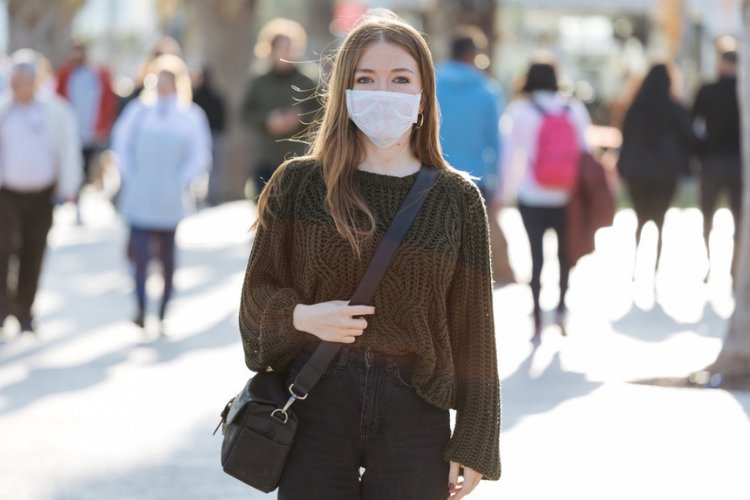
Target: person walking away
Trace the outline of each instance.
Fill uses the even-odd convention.
[[[84,184],[91,180],[92,166],[96,163],[99,153],[107,146],[112,125],[114,121],[118,106],[117,97],[112,89],[110,73],[104,68],[93,64],[88,60],[88,48],[83,41],[76,41],[72,44],[69,58],[57,71],[57,93],[70,102],[76,116],[83,156]],[[80,204],[77,204],[77,221],[82,222]]]
[[[345,344],[329,368],[305,399],[294,403],[299,428],[282,474],[278,497],[284,500],[410,499],[465,498],[482,478],[499,479],[500,397],[496,358],[487,218],[481,193],[468,177],[445,164],[438,140],[438,116],[432,60],[424,37],[390,11],[378,10],[367,13],[347,36],[336,55],[328,86],[326,108],[308,156],[287,161],[274,174],[259,197],[257,230],[241,295],[239,322],[248,369],[287,371],[291,382],[321,340]],[[348,302],[386,229],[422,168],[437,168],[436,180],[369,305],[352,305]],[[456,408],[455,426],[451,436],[449,408]]]
[[[21,49],[11,56],[10,89],[0,97],[0,330],[7,315],[15,315],[23,332],[35,332],[33,305],[37,292],[49,230],[52,224],[54,200],[72,201],[76,196],[82,177],[80,146],[74,113],[67,103],[52,93],[38,91],[39,56],[31,49]],[[9,264],[12,257],[17,259],[17,276],[10,277]]]
[[[493,198],[500,147],[499,120],[504,101],[500,85],[488,77],[476,66],[475,61],[481,47],[486,46],[486,38],[477,27],[463,27],[455,32],[451,42],[451,59],[437,66],[437,95],[442,120],[440,132],[441,145],[446,159],[451,165],[471,174],[488,204]],[[497,210],[491,210],[489,216],[492,256],[493,277],[497,285],[515,281],[508,259],[507,244],[497,220]]]
[[[147,310],[146,281],[149,261],[154,257],[160,261],[164,287],[158,313],[159,321],[163,322],[172,293],[175,264],[175,235],[179,222],[195,207],[190,194],[190,186],[196,179],[208,172],[211,160],[211,136],[205,113],[192,102],[190,79],[186,65],[178,56],[163,55],[153,61],[150,72],[156,76],[156,88],[152,91],[146,90],[140,98],[131,102],[116,123],[113,132],[113,147],[123,182],[119,203],[119,211],[130,229],[129,249],[133,262],[137,311],[133,322],[143,329]],[[160,333],[164,335],[163,324]]]
[[[565,300],[568,287],[570,267],[566,252],[566,208],[577,179],[581,152],[588,149],[585,132],[591,122],[588,112],[580,101],[563,97],[558,91],[556,70],[551,62],[535,62],[529,66],[521,97],[510,104],[503,119],[503,157],[500,163],[500,178],[504,188],[498,190],[496,203],[503,203],[502,194],[515,190],[519,209],[528,238],[532,260],[532,270],[530,284],[533,302],[533,342],[540,342],[543,328],[542,311],[540,301],[543,260],[543,237],[548,228],[556,232],[559,272],[559,298],[554,319],[564,336],[567,311]],[[511,189],[507,184],[514,175],[521,179],[516,189]]]
[[[734,248],[731,266],[732,277],[736,276],[739,247],[739,232],[742,202],[742,172],[740,142],[740,120],[737,90],[737,52],[733,50],[725,50],[719,57],[719,79],[715,82],[702,86],[697,93],[692,111],[694,127],[696,134],[696,150],[700,163],[700,205],[703,216],[703,233],[709,264],[705,279],[708,280],[711,267],[711,257],[709,247],[709,239],[713,222],[713,217],[719,195],[724,192],[728,195],[729,205],[734,221]]]
[[[209,178],[207,194],[207,200],[210,205],[216,205],[222,201],[223,171],[223,148],[224,134],[226,127],[226,109],[225,98],[215,87],[210,69],[206,67],[194,78],[193,100],[206,114],[211,132],[212,140],[212,167]]]
[[[644,225],[650,220],[656,224],[658,235],[655,268],[660,266],[663,244],[663,227],[665,214],[670,205],[676,189],[678,178],[689,173],[689,166],[692,135],[689,111],[677,101],[672,92],[672,81],[669,68],[664,64],[655,64],[648,72],[625,116],[622,133],[622,143],[617,168],[630,196],[637,217],[636,242],[636,257]],[[633,279],[636,267],[634,262]]]
[[[316,85],[313,80],[301,72],[292,62],[304,52],[304,29],[298,23],[285,19],[276,19],[271,21],[262,29],[259,44],[270,44],[270,70],[252,79],[247,85],[241,108],[242,117],[246,125],[256,133],[257,146],[253,176],[256,197],[270,178],[277,166],[290,156],[299,156],[305,152],[306,146],[302,136],[307,124],[313,122],[318,103],[313,96]]]

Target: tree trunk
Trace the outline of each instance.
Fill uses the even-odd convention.
[[[317,63],[320,58],[328,53],[335,46],[331,43],[335,40],[335,36],[331,33],[330,26],[333,20],[334,14],[334,0],[308,0],[305,4],[307,19],[304,24],[308,35],[307,51],[312,57],[312,61]]]
[[[8,28],[8,53],[23,48],[28,48],[36,50],[48,58],[54,67],[60,64],[65,58],[68,52],[71,35],[71,23],[77,11],[83,4],[85,0],[59,0],[52,2],[45,0],[7,0]]]
[[[735,311],[730,319],[729,328],[722,349],[717,359],[707,370],[712,374],[721,374],[725,377],[736,375],[744,375],[750,373],[750,310],[747,306],[750,302],[750,181],[750,109],[750,0],[743,0],[742,7],[743,33],[739,54],[740,58],[738,81],[738,89],[740,106],[743,162],[743,204],[741,222],[736,228],[740,236],[738,267],[735,280]]]
[[[193,2],[194,14],[199,30],[199,44],[204,65],[211,68],[213,81],[217,89],[226,97],[227,113],[227,126],[224,144],[224,158],[220,175],[221,183],[220,198],[224,200],[241,199],[244,195],[244,185],[248,176],[251,152],[248,134],[241,122],[239,110],[253,50],[254,34],[251,28],[257,0],[200,0]]]

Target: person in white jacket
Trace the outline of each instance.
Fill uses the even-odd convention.
[[[555,321],[565,336],[566,308],[565,301],[570,271],[565,253],[566,221],[566,209],[571,193],[570,188],[554,187],[540,183],[534,171],[535,162],[545,146],[541,138],[541,129],[546,116],[564,116],[572,129],[572,148],[580,152],[588,149],[585,132],[591,121],[588,111],[580,101],[562,96],[558,91],[556,71],[553,63],[531,63],[528,70],[522,96],[507,107],[501,123],[504,147],[499,165],[500,169],[498,177],[502,181],[495,204],[500,205],[515,192],[519,210],[528,237],[532,263],[530,286],[532,292],[534,329],[532,341],[536,343],[540,342],[543,325],[540,301],[541,285],[541,274],[544,260],[543,239],[545,232],[550,229],[556,233],[559,269],[559,299],[555,314]],[[548,149],[547,154],[556,154]]]
[[[7,315],[14,315],[19,321],[22,332],[34,332],[34,318],[32,311],[47,243],[47,235],[52,224],[54,201],[73,201],[81,181],[82,161],[75,117],[70,106],[57,96],[40,88],[39,67],[41,57],[33,50],[23,49],[12,54],[8,90],[0,98],[0,329]],[[14,254],[18,258],[17,276],[9,277],[9,261]]]
[[[164,284],[159,310],[159,321],[164,319],[172,291],[172,282],[175,266],[175,233],[180,220],[194,208],[189,186],[198,178],[208,173],[211,166],[211,138],[209,125],[204,112],[192,102],[192,93],[187,67],[181,59],[173,55],[162,55],[151,64],[147,80],[153,81],[152,86],[147,86],[140,98],[129,102],[113,128],[113,147],[122,179],[122,187],[118,202],[119,211],[130,229],[128,253],[133,260],[137,310],[133,321],[138,327],[144,328],[147,302],[146,280],[149,261],[154,257],[160,261]]]

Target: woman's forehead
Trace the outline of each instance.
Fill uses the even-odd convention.
[[[416,60],[402,47],[398,45],[384,41],[379,41],[368,46],[364,50],[356,67],[357,71],[367,70],[386,71],[391,71],[399,69],[409,70],[416,73],[419,68]]]

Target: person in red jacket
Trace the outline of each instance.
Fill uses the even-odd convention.
[[[85,43],[76,40],[71,46],[71,51],[68,59],[57,71],[57,93],[70,102],[76,116],[82,148],[84,171],[84,184],[89,180],[90,170],[97,155],[109,140],[110,131],[114,121],[117,108],[117,98],[112,89],[110,75],[106,69],[92,64],[88,61],[88,52]]]

